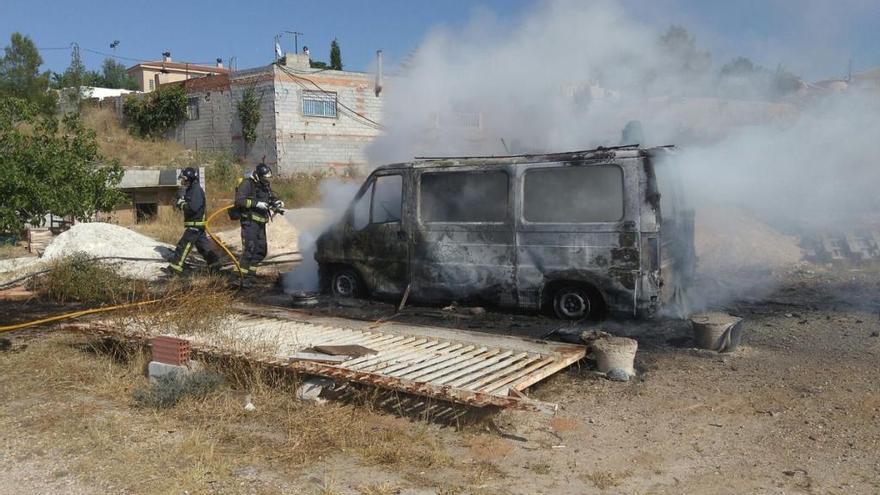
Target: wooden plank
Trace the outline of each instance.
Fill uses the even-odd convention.
[[[498,349],[488,349],[485,347],[479,347],[464,353],[455,358],[441,362],[416,372],[411,372],[397,376],[400,378],[421,381],[428,381],[437,376],[441,376],[446,373],[459,366],[478,361],[478,360],[490,357],[500,352]]]
[[[371,356],[373,359],[350,366],[345,367],[362,371],[373,367],[378,364],[385,363],[416,352],[420,352],[428,348],[439,345],[439,342],[432,340],[419,340],[409,345],[403,346],[393,351],[378,354]]]
[[[417,341],[417,337],[398,336],[380,344],[373,344],[373,348],[378,351],[377,355],[360,357],[347,363],[349,365],[355,365],[365,361],[373,359],[378,355],[389,352]]]
[[[357,366],[365,363],[369,363],[384,359],[390,354],[398,352],[405,351],[413,346],[422,344],[429,341],[429,339],[421,339],[417,337],[406,337],[390,345],[384,346],[378,349],[379,352],[375,355],[362,357],[346,363],[346,367]]]
[[[524,376],[542,367],[553,363],[555,359],[551,357],[548,357],[535,362],[529,366],[503,378],[487,384],[477,390],[490,393],[506,394],[507,384],[514,382]]]
[[[475,363],[468,365],[453,372],[439,375],[428,380],[437,384],[446,384],[451,381],[489,366],[500,360],[505,359],[513,354],[513,351],[502,351],[498,349],[500,352],[492,357],[483,359],[477,357]]]
[[[306,352],[297,352],[297,353],[289,357],[288,362],[297,361],[311,361],[329,363],[341,363],[350,359],[350,356],[342,355],[332,355],[320,353]]]
[[[406,363],[401,363],[399,366],[386,369],[383,373],[390,376],[401,375],[423,368],[458,355],[465,349],[474,347],[472,346],[466,346],[460,343],[457,343],[443,350],[443,352],[423,361],[417,361]]]
[[[524,376],[519,380],[508,387],[511,389],[520,391],[567,367],[581,358],[574,355],[562,359],[558,359],[546,366]]]
[[[477,379],[500,369],[505,368],[525,359],[530,359],[528,353],[520,353],[501,360],[490,366],[478,369],[476,373],[470,373],[450,382],[446,382],[447,385],[458,388]]]
[[[436,352],[453,344],[451,342],[433,341],[429,341],[430,345],[420,346],[405,354],[395,356],[374,365],[358,368],[363,371],[381,372],[385,374],[386,369],[395,366],[402,364],[407,365],[411,363],[413,359],[417,359],[421,360],[433,355]]]
[[[497,380],[502,377],[517,373],[518,371],[528,367],[534,363],[542,361],[542,356],[528,355],[528,357],[497,370],[493,373],[486,375],[478,380],[461,384],[462,387],[471,390],[477,390],[482,386]]]

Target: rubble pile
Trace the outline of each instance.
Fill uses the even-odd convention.
[[[695,246],[698,259],[698,270],[704,273],[727,273],[754,270],[772,270],[795,264],[802,260],[804,254],[795,237],[784,235],[763,222],[745,212],[731,208],[720,209],[702,208],[697,211],[695,230]]]

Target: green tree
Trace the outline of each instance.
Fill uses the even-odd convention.
[[[62,74],[53,74],[53,79],[52,84],[56,89],[71,88],[77,88],[83,86],[96,86],[100,81],[101,77],[97,72],[88,70],[82,60],[80,54],[78,47],[74,46],[71,56],[71,63]]]
[[[107,57],[102,64],[102,72],[99,86],[109,88],[113,88],[133,90],[138,90],[138,85],[134,78],[127,74],[125,65]]]
[[[187,117],[187,98],[185,90],[181,84],[170,84],[161,86],[157,90],[145,95],[130,95],[125,98],[123,105],[123,113],[128,124],[130,133],[136,136],[152,138],[160,137],[170,130],[176,127]]]
[[[124,172],[117,162],[104,165],[98,148],[95,133],[85,128],[76,115],[66,116],[61,124],[52,116],[42,115],[36,104],[19,98],[0,98],[0,198],[0,232],[19,232],[26,223],[41,225],[46,214],[70,215],[81,221],[91,219],[95,213],[110,211],[125,198],[117,188]]]
[[[260,110],[260,102],[253,88],[248,88],[243,91],[238,107],[238,114],[242,127],[242,137],[247,145],[253,144],[256,140],[257,135],[256,131],[256,127],[261,117]]]
[[[669,27],[665,33],[660,37],[660,45],[662,49],[670,58],[672,63],[678,66],[677,69],[687,72],[694,73],[705,72],[711,65],[711,55],[708,51],[704,51],[697,48],[695,37],[694,37],[683,27],[674,25]]]
[[[43,61],[34,43],[29,37],[16,32],[11,35],[10,44],[5,47],[3,56],[0,60],[0,97],[11,97],[23,99],[35,104],[42,113],[54,113],[56,106],[56,99],[55,94],[47,91],[49,84],[49,72],[40,74],[39,69]]]
[[[719,72],[720,76],[725,77],[749,77],[767,72],[763,67],[762,67],[753,63],[750,59],[743,57],[736,57],[722,67]]]
[[[310,66],[311,68],[322,69],[326,69],[330,68],[326,62],[315,60],[310,60]]]
[[[336,38],[331,42],[330,53],[330,68],[334,70],[343,70],[343,66],[340,47]]]

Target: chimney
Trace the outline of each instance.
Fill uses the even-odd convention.
[[[222,58],[217,58],[216,61],[216,67],[219,68],[223,68],[223,63]]]
[[[381,94],[383,87],[383,54],[382,50],[377,50],[376,54],[377,60],[377,73],[376,73],[374,89],[375,95],[377,98]]]
[[[167,51],[162,53],[163,58],[163,62],[168,63],[172,62],[171,56],[171,52],[169,51]]]

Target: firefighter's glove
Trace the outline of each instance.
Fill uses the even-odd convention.
[[[260,210],[264,211],[268,210],[269,206],[266,202],[260,201],[254,205],[254,208]]]
[[[183,209],[185,204],[186,204],[186,200],[183,198],[178,198],[176,204],[176,208],[181,209]]]
[[[276,200],[272,202],[272,208],[278,210],[283,209],[284,207],[284,202],[280,200]]]

